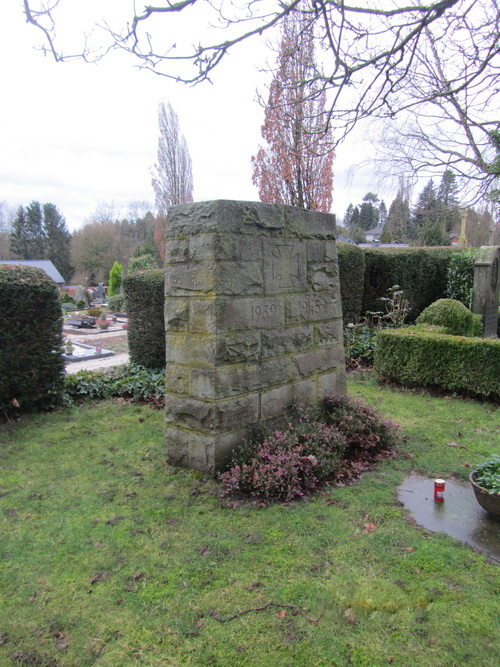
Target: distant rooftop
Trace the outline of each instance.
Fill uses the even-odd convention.
[[[64,279],[50,260],[19,260],[0,260],[0,264],[20,265],[24,265],[42,269],[53,281],[61,285],[65,283]]]

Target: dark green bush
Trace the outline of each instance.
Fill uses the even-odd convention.
[[[360,317],[361,313],[363,294],[363,284],[365,268],[364,250],[353,244],[339,242],[337,244],[338,252],[339,272],[341,299],[344,326],[350,323],[357,323]]]
[[[452,254],[448,265],[447,274],[447,283],[445,297],[457,300],[470,309],[472,305],[472,298],[474,279],[474,265],[478,254],[478,250],[474,248],[465,248]]]
[[[112,312],[121,312],[126,310],[125,301],[125,295],[120,294],[118,295],[110,296],[108,299],[108,309]]]
[[[482,331],[482,325],[480,316],[473,313],[459,301],[452,299],[439,299],[424,310],[417,319],[417,324],[428,324],[443,327],[449,335],[467,336],[480,336]]]
[[[50,409],[62,403],[65,372],[62,354],[62,311],[57,286],[40,268],[6,265],[0,265],[0,351],[0,410],[6,414],[18,411]]]
[[[128,333],[128,342],[131,362],[149,368],[165,368],[164,291],[164,269],[155,269],[135,273],[126,277],[123,283],[127,304],[127,313],[129,318]]]
[[[476,338],[453,336],[433,330],[415,326],[401,329],[379,331],[374,368],[381,379],[389,380],[410,387],[435,388],[483,397],[498,402],[500,398],[500,341],[495,339]]]
[[[451,254],[457,249],[445,248],[365,248],[365,263],[364,290],[362,306],[362,313],[380,310],[379,297],[396,283],[403,289],[412,309],[409,318],[411,322],[431,303],[444,296],[447,282],[447,269]]]

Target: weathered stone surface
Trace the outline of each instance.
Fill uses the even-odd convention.
[[[217,271],[217,293],[223,295],[235,295],[239,296],[258,295],[263,294],[263,279],[261,262],[251,261],[223,261],[218,264]]]
[[[323,323],[319,323],[314,326],[314,343],[319,346],[343,344],[343,331],[342,320],[338,319],[330,322]]]
[[[173,391],[177,394],[189,394],[189,371],[188,367],[182,366],[175,364],[167,364],[165,374],[165,385],[167,393]]]
[[[193,298],[189,299],[190,310],[189,321],[189,331],[193,333],[214,333],[218,330],[216,311],[216,299],[212,296],[203,299]]]
[[[244,201],[214,200],[173,206],[169,209],[166,236],[170,238],[183,235],[189,236],[199,234],[223,231],[227,233],[276,236],[285,234],[290,237],[309,238],[317,237],[335,239],[335,215],[275,204],[269,204]]]
[[[188,262],[188,239],[171,239],[166,241],[165,248],[166,246],[166,258],[165,260],[166,264],[171,263],[184,262]]]
[[[338,265],[333,262],[329,262],[321,264],[311,263],[309,265],[309,282],[310,288],[314,291],[329,291],[334,290],[338,280]]]
[[[175,466],[189,467],[196,470],[213,474],[229,463],[233,452],[249,435],[249,429],[241,429],[224,434],[202,434],[190,432],[168,425],[166,439],[166,457],[169,464]]]
[[[319,293],[307,293],[302,295],[291,295],[286,297],[286,320],[287,324],[294,324],[306,322],[311,322],[326,321],[340,318],[341,312],[340,297],[332,293],[325,294]]]
[[[308,262],[315,262],[317,263],[325,261],[325,241],[319,240],[308,240],[307,243],[307,258]]]
[[[472,308],[473,312],[480,315],[484,326],[484,337],[497,338],[498,309],[499,303],[500,277],[500,247],[496,246],[484,246],[479,249],[474,268],[473,304]]]
[[[282,416],[288,406],[293,402],[303,405],[305,405],[317,402],[317,383],[315,379],[311,379],[300,382],[285,385],[271,389],[262,393],[260,419],[265,420]]]
[[[324,261],[338,263],[338,250],[337,246],[335,242],[331,240],[327,240],[324,242],[325,248],[325,254]]]
[[[254,362],[259,360],[261,355],[261,338],[259,333],[254,331],[248,331],[241,333],[235,333],[218,338],[216,348],[216,357],[215,364],[218,366],[225,364],[246,363]]]
[[[187,331],[188,329],[189,315],[189,304],[188,300],[182,298],[176,299],[166,298],[165,303],[165,328],[167,332],[174,332]]]
[[[166,410],[166,423],[199,432],[220,433],[239,428],[244,424],[252,424],[259,419],[259,399],[257,394],[251,394],[246,396],[216,401],[206,401],[188,396],[179,396],[175,394],[165,394]]]
[[[347,395],[347,382],[345,368],[341,367],[337,371],[323,374],[318,377],[318,393],[319,399],[329,394]]]
[[[244,395],[250,392],[257,392],[268,387],[285,384],[296,380],[301,377],[300,369],[293,357],[286,357],[281,359],[268,359],[265,363],[244,365],[211,369],[212,368],[197,368],[191,369],[190,380],[190,386],[192,393],[204,399],[214,400],[230,396]]]
[[[166,271],[166,383],[167,458],[172,463],[213,472],[226,462],[232,450],[239,445],[255,421],[279,416],[291,402],[316,403],[324,392],[345,389],[345,381],[340,296],[333,216],[286,206],[222,200],[171,207],[167,224],[167,241],[170,259]]]
[[[216,353],[216,339],[214,335],[200,335],[179,333],[179,334],[166,334],[166,360],[167,364],[170,362],[179,364],[204,366],[209,365],[215,365]]]
[[[342,345],[335,345],[316,348],[305,353],[295,355],[293,359],[298,369],[299,377],[310,376],[325,371],[339,367],[344,361],[344,351]]]
[[[197,262],[206,261],[213,262],[216,258],[216,252],[215,250],[216,242],[214,234],[202,234],[189,237],[189,262]]]
[[[305,243],[292,239],[284,240],[271,240],[264,246],[264,267],[265,289],[266,294],[279,294],[290,292],[305,291],[307,287],[307,248]]]
[[[281,327],[285,325],[285,304],[283,300],[276,297],[256,297],[252,298],[228,299],[219,299],[217,306],[217,320],[221,331],[244,330],[257,328],[262,329],[273,329],[276,327]]]
[[[177,296],[207,294],[214,291],[214,280],[215,264],[207,262],[199,263],[175,264],[166,271],[166,277],[165,284],[166,296]]]
[[[274,329],[271,331],[263,331],[261,337],[262,359],[266,359],[274,357],[297,353],[309,349],[313,343],[313,330],[311,325],[304,325],[302,326],[295,326],[284,329]]]

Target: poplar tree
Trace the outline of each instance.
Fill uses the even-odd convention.
[[[152,184],[155,192],[157,209],[165,215],[169,206],[193,201],[193,187],[192,162],[186,140],[180,129],[179,119],[169,102],[166,106],[162,101],[159,108],[159,127],[160,133],[158,143],[157,161],[152,170]]]

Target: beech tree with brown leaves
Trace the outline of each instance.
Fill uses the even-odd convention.
[[[257,155],[252,157],[253,169],[253,182],[259,189],[259,196],[262,202],[280,203],[308,209],[329,212],[332,204],[333,175],[332,168],[334,153],[332,137],[325,108],[326,96],[317,83],[314,47],[314,28],[307,16],[289,14],[284,20],[275,74],[270,86],[268,100],[265,106],[265,121],[261,131],[268,147],[260,147]]]

